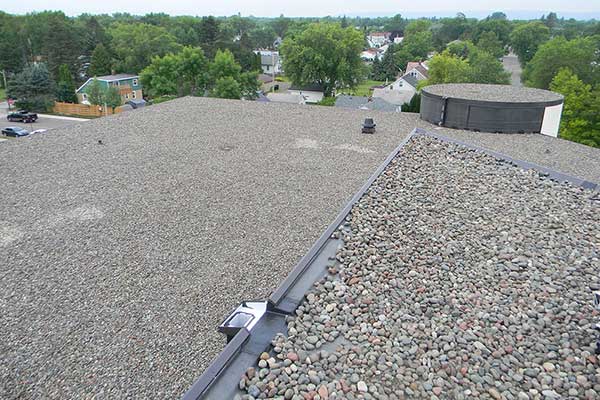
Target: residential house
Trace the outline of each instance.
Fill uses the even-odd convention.
[[[417,62],[408,62],[405,74],[409,74],[419,80],[428,79],[428,65],[424,62],[419,61]]]
[[[390,42],[390,32],[373,32],[368,35],[367,36],[367,40],[369,44],[370,47],[380,47]]]
[[[111,86],[117,87],[121,96],[121,103],[124,104],[131,100],[139,100],[143,98],[142,85],[138,75],[126,74],[116,74],[112,75],[109,75],[90,78],[75,91],[79,102],[83,104],[90,104],[87,95],[87,91],[93,79],[97,79],[103,87],[107,88]]]
[[[417,91],[418,81],[417,77],[410,73],[407,73],[392,83],[382,88],[375,88],[373,92],[373,98],[379,98],[389,103],[399,106],[410,101]]]
[[[361,58],[362,60],[371,62],[375,60],[376,59],[381,59],[383,54],[382,53],[379,49],[375,48],[370,48],[361,52]]]
[[[396,44],[401,44],[403,42],[404,38],[403,36],[398,36],[394,38],[393,43]]]
[[[280,56],[278,51],[264,50],[256,50],[255,53],[260,54],[261,60],[261,69],[264,74],[273,75],[277,75],[283,72],[281,60]]]
[[[323,90],[321,86],[317,84],[309,85],[301,86],[293,85],[288,89],[288,93],[294,95],[299,95],[303,97],[306,103],[315,103],[319,102],[323,99],[324,95]]]
[[[368,97],[345,95],[340,95],[336,97],[335,107],[347,108],[365,110],[371,110],[389,112],[399,112],[401,107],[388,102],[381,98]]]

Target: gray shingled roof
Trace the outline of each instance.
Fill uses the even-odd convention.
[[[101,80],[110,81],[114,81],[126,79],[134,78],[138,77],[138,75],[128,74],[123,73],[121,74],[108,75],[102,76],[98,76],[97,79]]]
[[[394,112],[398,111],[398,106],[390,103],[380,98],[371,98],[370,102],[368,97],[344,95],[339,95],[336,99],[335,106],[345,108],[364,109],[381,111],[390,112]]]
[[[418,82],[417,78],[409,74],[405,74],[402,78],[404,81],[408,83],[415,88],[417,88]]]

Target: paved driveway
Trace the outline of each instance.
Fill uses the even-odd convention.
[[[6,102],[0,103],[0,129],[10,126],[16,126],[21,127],[29,131],[40,129],[52,130],[52,129],[65,127],[77,123],[89,121],[86,119],[40,114],[38,119],[36,122],[32,123],[10,122],[6,120],[7,109],[6,106]]]

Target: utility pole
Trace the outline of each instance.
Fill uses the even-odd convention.
[[[6,73],[4,69],[2,71],[4,86],[5,92],[6,94],[7,84]],[[9,112],[11,106],[7,96],[7,98],[6,99],[8,107]]]

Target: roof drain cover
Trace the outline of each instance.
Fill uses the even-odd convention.
[[[248,301],[240,304],[225,320],[218,328],[219,331],[227,336],[227,342],[229,343],[240,330],[244,328],[250,331],[255,324],[259,321],[266,311],[267,306],[266,302],[252,301]]]

